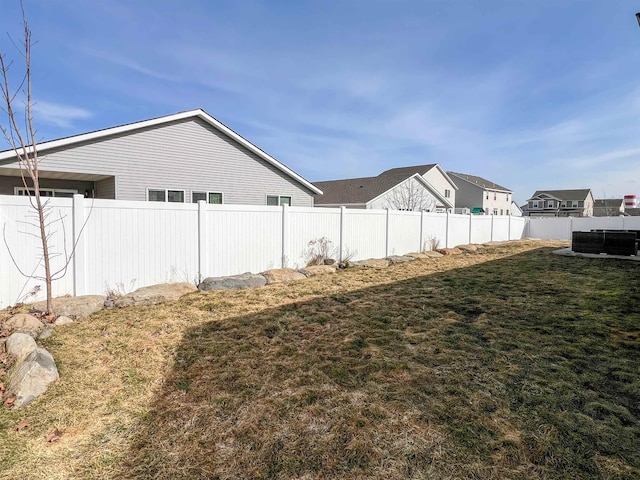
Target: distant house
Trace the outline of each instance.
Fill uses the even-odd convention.
[[[471,213],[481,213],[493,215],[511,215],[512,192],[511,190],[481,177],[455,172],[447,172],[458,187],[455,202],[456,209],[469,209]]]
[[[286,166],[203,111],[198,109],[38,144],[41,193],[46,196],[62,197],[80,193],[94,198],[170,202],[193,202],[204,200],[209,203],[313,206],[314,195],[321,194],[321,190]],[[0,151],[0,195],[26,195],[14,151]]]
[[[625,211],[625,205],[623,199],[595,199],[593,209],[593,216],[599,217],[608,216],[616,216],[623,215]]]
[[[529,216],[576,217],[593,216],[594,199],[590,189],[578,189],[574,190],[542,190],[536,191],[528,201],[528,210]]]
[[[513,216],[524,216],[524,213],[520,206],[518,206],[516,202],[512,200],[511,204],[510,213]]]
[[[388,208],[396,210],[429,211],[452,211],[454,207],[453,196],[456,187],[438,164],[413,167],[405,167],[388,170],[375,177],[370,177],[314,182],[317,187],[323,191],[323,195],[315,197],[315,205],[321,207],[330,207],[345,206],[349,208],[372,209],[381,209]]]

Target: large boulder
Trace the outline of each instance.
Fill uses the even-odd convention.
[[[266,285],[267,281],[263,275],[247,272],[239,275],[223,277],[210,277],[206,278],[198,285],[198,289],[203,291],[218,290],[227,290],[251,288]]]
[[[19,360],[25,357],[37,348],[37,345],[34,339],[31,335],[24,333],[13,333],[6,339],[5,348],[7,353]]]
[[[114,306],[122,308],[133,305],[139,305],[150,306],[158,303],[177,300],[182,296],[192,292],[197,291],[197,287],[189,283],[164,283],[140,288],[115,300]]]
[[[57,315],[61,315],[74,318],[80,318],[88,316],[102,309],[104,305],[105,297],[97,295],[85,295],[87,296],[67,297],[60,297],[53,299],[52,304],[53,313]],[[46,313],[46,301],[34,303],[31,307],[34,312]]]
[[[371,259],[367,259],[358,261],[350,262],[350,266],[362,268],[384,268],[388,267],[390,263],[388,259],[377,259],[373,258]]]
[[[266,278],[267,284],[281,283],[284,282],[300,280],[306,278],[305,275],[293,269],[287,268],[281,269],[271,269],[261,273]]]
[[[408,255],[406,256],[395,255],[391,256],[385,258],[392,264],[403,263],[414,261],[416,259],[413,257]]]
[[[328,265],[311,265],[299,270],[299,272],[306,276],[306,277],[310,277],[320,275],[336,273],[337,269],[337,264],[334,264]]]
[[[17,408],[26,406],[43,393],[44,393],[50,384],[58,379],[59,377],[55,362],[51,354],[42,348],[36,348],[24,358],[16,363],[10,371],[8,375],[8,380],[7,395],[16,397],[13,405]]]
[[[3,331],[5,335],[14,332],[26,333],[36,338],[43,329],[44,325],[40,320],[32,315],[24,313],[13,315],[13,316],[6,321],[3,326]]]

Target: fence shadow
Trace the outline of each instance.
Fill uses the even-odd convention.
[[[533,478],[558,475],[578,476],[601,473],[598,457],[640,469],[640,456],[633,449],[640,437],[637,395],[625,386],[624,375],[608,376],[612,366],[639,381],[629,362],[640,360],[639,350],[614,348],[606,341],[612,328],[622,328],[622,297],[603,296],[599,304],[616,312],[601,322],[586,312],[594,306],[579,280],[587,278],[594,289],[625,288],[620,276],[636,267],[552,256],[542,249],[486,263],[268,309],[258,313],[204,323],[187,332],[175,355],[175,366],[160,387],[119,468],[121,478]],[[614,405],[628,413],[627,430],[617,428],[608,415],[587,412],[587,396],[603,405]],[[183,299],[204,313],[216,308],[219,295]],[[631,287],[624,291],[624,301],[640,306],[640,294]]]

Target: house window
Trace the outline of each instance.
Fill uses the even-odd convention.
[[[493,195],[495,201],[496,199],[497,201],[497,193],[494,192],[494,197]]]
[[[78,190],[66,189],[40,189],[39,191],[41,197],[48,197],[69,198],[73,197],[73,195],[78,193]],[[16,187],[13,192],[18,196],[35,195],[35,189],[29,189],[27,194],[27,189],[20,187]]]
[[[205,201],[210,204],[223,204],[223,194],[218,192],[192,192],[192,203],[196,203],[201,200]]]
[[[489,198],[489,194],[490,193],[486,192],[486,200],[490,199]]]
[[[499,209],[495,208],[493,210],[493,215],[498,215],[498,210]]]
[[[500,209],[500,215],[503,215],[503,209]]]
[[[532,208],[539,208],[539,202],[537,201],[533,201],[532,204]]]
[[[572,208],[577,208],[578,206],[578,201],[572,201]]]
[[[554,204],[553,206],[553,201],[548,201],[547,204],[547,208],[553,208]]]
[[[273,206],[286,205],[291,206],[291,197],[289,196],[282,196],[268,195],[267,198],[267,205],[269,206]]]
[[[584,201],[578,201],[578,206],[579,208],[583,208],[584,206]]]
[[[148,189],[148,201],[165,202],[184,203],[185,194],[184,190],[155,189],[154,189]]]
[[[450,198],[451,196],[451,191],[449,189],[445,189],[444,193],[445,198]]]

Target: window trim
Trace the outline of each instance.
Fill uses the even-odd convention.
[[[445,188],[444,193],[445,198],[451,198],[451,191],[450,189],[446,189]]]
[[[53,194],[50,196],[45,196],[48,198],[56,198],[56,193],[57,192],[61,193],[65,193],[78,194],[78,190],[76,189],[49,188],[39,188],[40,192],[50,192]],[[32,188],[18,187],[14,187],[14,195],[19,196],[27,197],[26,192],[28,190],[34,191],[34,189]],[[68,197],[57,197],[58,198],[70,198]],[[19,192],[23,192],[22,196]]]
[[[162,188],[146,187],[146,201],[150,202],[165,203],[182,203],[182,204],[186,203],[186,190],[177,188]],[[161,202],[153,200],[149,200],[149,191],[164,191],[165,195],[165,200]],[[182,192],[183,196],[182,202],[173,202],[169,201],[169,191],[176,192]]]
[[[214,204],[209,201],[211,193],[212,194],[219,194],[221,197],[221,203],[219,204],[224,204],[224,193],[220,191],[212,191],[196,190],[192,190],[191,193],[191,203],[198,203],[193,201],[193,195],[197,193],[201,193],[205,194],[205,202],[208,204]]]

